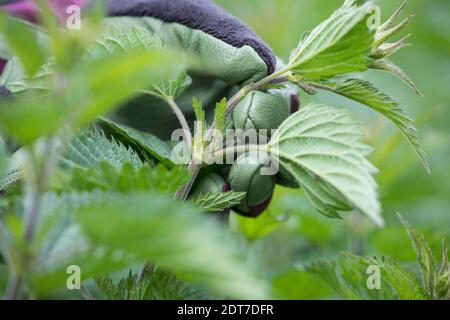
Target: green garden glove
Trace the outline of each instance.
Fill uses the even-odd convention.
[[[277,62],[271,49],[243,23],[207,0],[163,0],[131,1],[107,0],[108,17],[104,28],[114,28],[118,30],[128,30],[132,28],[143,29],[150,31],[158,36],[164,46],[177,48],[194,56],[200,61],[201,67],[197,67],[195,71],[190,71],[189,75],[193,78],[193,83],[176,101],[191,125],[194,119],[191,103],[194,96],[200,100],[209,113],[217,101],[224,97],[230,97],[236,90],[238,85],[254,82],[274,72]],[[140,130],[149,131],[162,139],[169,140],[172,132],[179,127],[175,117],[163,101],[147,96],[143,96],[128,104],[117,113],[116,120]]]

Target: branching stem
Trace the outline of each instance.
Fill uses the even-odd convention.
[[[274,73],[256,82],[244,87],[238,92],[228,101],[226,111],[226,116],[230,115],[238,103],[249,93],[253,91],[262,89],[270,85],[282,83],[288,81],[288,77],[290,73],[290,68],[285,68]],[[193,185],[202,166],[201,164],[196,164],[194,159],[192,159],[188,166],[188,170],[189,170],[191,174],[191,178],[189,182],[184,186],[177,191],[175,197],[181,200],[186,200],[192,186]],[[213,123],[208,130],[205,135],[205,141],[210,141],[214,133],[215,123]]]

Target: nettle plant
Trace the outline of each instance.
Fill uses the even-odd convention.
[[[0,82],[14,94],[1,100],[0,125],[3,135],[0,147],[1,204],[0,211],[0,280],[0,289],[4,288],[6,298],[53,296],[66,287],[68,266],[77,266],[81,272],[81,280],[95,279],[106,298],[144,299],[205,297],[264,298],[271,296],[270,288],[244,260],[233,239],[212,216],[232,208],[244,215],[256,216],[267,207],[276,182],[301,189],[319,212],[336,219],[346,212],[361,212],[379,226],[383,225],[374,174],[377,170],[366,158],[371,149],[363,143],[364,127],[346,110],[325,105],[310,104],[291,111],[283,98],[272,95],[266,100],[267,93],[293,86],[309,96],[325,90],[356,101],[377,111],[397,125],[419,156],[427,171],[429,168],[412,121],[396,101],[359,76],[364,70],[375,69],[393,73],[419,93],[413,82],[388,58],[407,44],[404,39],[392,41],[410,22],[410,17],[396,24],[401,8],[382,25],[373,25],[373,4],[347,0],[336,12],[310,32],[304,34],[285,65],[269,76],[241,87],[233,97],[217,102],[213,121],[208,121],[199,99],[192,100],[198,124],[193,132],[175,100],[192,84],[188,70],[197,66],[196,57],[189,57],[163,45],[159,37],[138,25],[102,30],[102,16],[95,11],[84,22],[82,31],[60,29],[44,1],[40,1],[43,25],[39,28],[1,14],[2,51],[7,52],[9,60]],[[142,94],[160,98],[174,111],[183,131],[184,144],[175,146],[189,150],[185,165],[173,160],[173,145],[145,132],[128,127],[102,116],[131,98]],[[277,129],[266,143],[224,146],[219,137],[228,128],[238,127],[247,131],[245,116],[255,111],[251,102],[261,99],[263,108],[279,108],[276,120],[271,112],[263,112],[256,129]],[[92,298],[89,281],[78,284],[72,276],[73,286],[86,298]],[[260,174],[260,169],[275,160],[279,165],[277,176]],[[131,269],[130,275],[116,285],[108,275],[116,271]],[[232,166],[206,165],[231,154],[236,161]],[[144,264],[138,275],[133,272]],[[248,158],[256,158],[250,165]]]

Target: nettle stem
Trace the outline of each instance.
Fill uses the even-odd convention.
[[[186,119],[183,113],[172,97],[166,97],[165,100],[172,110],[176,116],[180,124],[183,131],[183,137],[187,144],[190,151],[192,148],[192,144],[193,138],[192,133],[190,129]]]
[[[28,174],[25,175],[25,181],[24,226],[23,236],[26,247],[25,254],[22,258],[26,270],[30,264],[28,250],[32,245],[38,224],[38,220],[42,197],[52,173],[57,163],[57,145],[55,137],[50,137],[44,139],[44,146],[42,154],[39,154],[38,147],[38,142],[33,146],[27,147],[24,151],[27,156],[25,160]],[[5,299],[10,300],[17,299],[21,288],[23,284],[22,276],[17,272],[12,271],[8,282],[8,286],[6,290]]]
[[[226,116],[229,116],[240,101],[248,94],[253,91],[259,90],[272,85],[282,83],[287,81],[290,73],[290,69],[291,68],[287,67],[272,74],[256,82],[244,87],[238,92],[228,101],[226,111]],[[196,163],[195,159],[192,159],[188,166],[188,169],[191,174],[191,179],[186,185],[179,189],[175,195],[175,197],[181,200],[186,200],[191,189],[197,177],[199,172],[203,165]],[[205,141],[210,141],[214,133],[215,123],[213,123],[206,132],[205,137]]]

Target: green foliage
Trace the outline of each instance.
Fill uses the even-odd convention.
[[[207,193],[201,194],[195,197],[190,200],[196,206],[205,211],[219,212],[224,210],[235,206],[241,203],[241,200],[245,197],[246,193],[244,192],[237,192],[229,191],[227,192],[219,192]]]
[[[367,277],[366,270],[350,259],[336,262],[317,261],[306,266],[305,270],[316,276],[328,285],[339,298],[350,300],[390,300],[395,299],[395,295],[388,289],[384,286],[381,286],[382,290],[370,290],[367,286]]]
[[[354,1],[347,1],[344,5],[318,26],[313,31],[303,38],[299,45],[293,52],[290,58],[288,67],[296,74],[307,79],[327,79],[339,75],[352,72],[357,72],[366,70],[369,63],[368,55],[369,55],[373,41],[373,32],[368,28],[367,19],[369,4],[360,6],[354,5]]]
[[[411,272],[401,267],[400,265],[385,258],[379,258],[375,257],[371,258],[363,258],[349,255],[350,258],[355,260],[362,268],[362,270],[366,270],[370,266],[375,266],[380,268],[381,272],[381,277],[385,285],[388,285],[390,290],[401,300],[424,300],[425,296],[416,276]]]
[[[17,170],[13,170],[5,175],[4,177],[2,174],[0,181],[0,190],[4,190],[5,189],[12,184],[19,180],[21,177],[22,176],[21,171]]]
[[[169,144],[161,140],[155,136],[149,133],[136,130],[127,126],[119,124],[111,120],[102,117],[97,120],[97,122],[102,128],[106,132],[126,145],[131,147],[139,152],[144,158],[148,158],[148,156],[169,167],[174,165],[171,159],[171,148]]]
[[[9,61],[0,79],[0,84],[15,93],[14,99],[0,101],[0,128],[5,138],[5,147],[0,143],[0,292],[7,291],[7,298],[61,298],[74,293],[66,290],[67,266],[76,265],[82,269],[82,280],[96,279],[105,299],[207,299],[212,297],[255,299],[269,298],[296,299],[342,298],[347,299],[450,299],[450,268],[446,246],[443,241],[441,265],[433,256],[438,229],[429,227],[425,235],[435,234],[430,242],[404,222],[417,253],[423,281],[398,262],[402,243],[397,235],[398,227],[391,225],[392,216],[384,215],[391,231],[379,230],[374,238],[371,223],[347,212],[360,211],[378,225],[383,225],[375,182],[372,175],[377,171],[366,159],[371,150],[363,142],[363,129],[345,111],[322,105],[308,104],[284,122],[269,144],[258,147],[279,159],[282,169],[299,182],[301,190],[292,191],[289,206],[282,202],[288,191],[278,189],[273,204],[257,220],[231,214],[231,233],[211,215],[199,211],[225,211],[240,202],[246,194],[231,191],[197,194],[189,203],[178,201],[197,176],[198,170],[175,164],[171,159],[171,145],[152,135],[99,117],[141,94],[150,94],[172,103],[193,81],[185,71],[190,61],[182,54],[165,49],[160,38],[142,24],[128,23],[133,19],[106,19],[86,13],[81,31],[61,29],[47,4],[40,0],[43,26],[39,27],[0,15],[0,54]],[[227,115],[243,93],[283,86],[282,81],[294,82],[306,92],[313,94],[319,89],[326,89],[371,107],[395,123],[413,146],[428,170],[428,164],[411,120],[396,101],[364,80],[341,78],[345,74],[375,69],[393,73],[419,93],[411,78],[389,59],[406,45],[405,38],[393,40],[410,22],[411,16],[395,25],[400,9],[381,26],[373,29],[368,26],[370,2],[347,0],[344,5],[311,32],[304,33],[286,68],[243,88],[233,97],[223,98],[215,107],[214,128],[222,132],[234,124]],[[402,202],[416,208],[415,192],[431,181],[414,179],[406,186],[393,183],[408,166],[402,154],[391,163],[401,165],[402,170],[390,167],[382,155],[395,154],[398,137],[390,138],[380,134],[383,144],[379,154],[372,158],[387,171],[379,180],[383,187],[383,204],[390,205],[388,212]],[[205,147],[214,152],[223,147],[204,140],[207,124],[211,119],[209,99],[199,95],[206,105],[194,98],[192,103],[195,115],[202,124],[195,133],[193,160],[202,158]],[[370,290],[367,286],[368,266],[380,267],[382,279],[382,290]],[[293,34],[284,9],[282,23],[270,31],[282,42]],[[430,41],[443,31],[426,26],[418,28]],[[445,185],[437,184],[425,197],[433,206],[434,193],[446,193]],[[332,257],[337,251],[350,248],[356,253],[335,262]],[[421,218],[445,230],[446,216],[441,219]],[[332,221],[316,214],[307,201],[308,197],[316,210],[329,217],[343,217],[342,221]],[[305,23],[324,12],[316,10],[304,15]],[[441,136],[434,131],[428,138],[432,147]],[[10,163],[17,160],[21,166],[6,175]],[[229,172],[227,167],[216,168],[223,177]],[[319,255],[330,258],[312,264]],[[142,265],[147,266],[136,275],[134,268]],[[20,291],[10,293],[16,280]],[[9,186],[20,178],[22,182],[13,189]],[[427,65],[430,59],[412,59]],[[410,253],[402,252],[401,259],[408,260]],[[250,2],[239,1],[240,6],[255,5]],[[365,130],[377,134],[378,127]],[[376,257],[359,257],[371,253]],[[439,26],[447,20],[434,23]]]
[[[334,92],[368,106],[379,112],[385,116],[398,126],[401,131],[417,153],[427,171],[430,172],[429,166],[423,149],[412,120],[401,107],[400,103],[381,91],[369,82],[362,80],[354,79],[350,79],[329,88]]]
[[[91,242],[75,220],[75,212],[79,206],[86,205],[103,194],[98,192],[88,193],[66,193],[59,195],[52,193],[45,194],[41,199],[42,203],[40,210],[41,218],[36,231],[35,245],[33,249],[34,263],[32,271],[29,275],[24,275],[30,281],[31,291],[39,297],[47,297],[56,291],[66,287],[67,275],[66,268],[72,264],[80,267],[84,280],[93,277],[97,277],[109,272],[113,272],[124,268],[128,265],[136,262],[135,257],[128,253],[103,246],[98,246]],[[15,246],[22,244],[20,239],[11,238],[8,243],[12,252],[16,252]]]
[[[38,39],[39,33],[37,30],[27,23],[17,19],[9,17],[3,12],[0,15],[0,27],[4,37],[10,49],[12,54],[20,58],[23,67],[29,76],[33,76],[45,62],[45,53]]]
[[[104,276],[97,280],[97,283],[101,290],[107,300],[144,300],[145,295],[150,285],[150,279],[147,277],[143,277],[143,279],[138,279],[138,275],[134,274],[130,271],[127,278],[121,279],[117,286],[109,276]]]
[[[396,65],[391,61],[387,59],[381,59],[383,60],[374,61],[370,68],[389,72],[395,75],[399,78],[415,91],[418,95],[422,95],[422,94],[417,87],[410,77],[398,66]]]
[[[155,85],[150,89],[145,91],[145,92],[160,98],[165,99],[174,99],[181,95],[192,83],[192,79],[188,76],[186,72],[179,72],[179,74],[171,79],[167,81],[163,81],[159,84]]]
[[[279,158],[280,163],[300,184],[318,211],[323,214],[332,217],[338,217],[341,211],[357,210],[368,216],[372,221],[379,225],[383,225],[383,220],[380,214],[380,207],[377,195],[376,184],[371,174],[375,172],[374,167],[364,158],[367,152],[367,147],[361,143],[362,131],[359,124],[353,120],[347,112],[326,106],[308,105],[290,117],[282,124],[269,143],[269,151],[275,156]]]
[[[247,240],[253,241],[268,235],[279,227],[286,222],[287,218],[285,217],[275,216],[275,209],[270,208],[263,212],[257,219],[245,217],[241,215],[236,214],[232,214],[231,219],[231,226],[238,231],[244,235]]]
[[[276,296],[280,299],[297,300],[325,299],[332,296],[332,292],[328,285],[324,281],[308,272],[294,269],[295,270],[289,270],[277,276],[273,279],[273,289]]]
[[[169,194],[174,193],[189,180],[190,176],[189,172],[180,166],[170,170],[161,165],[153,168],[147,165],[143,165],[137,168],[128,162],[123,162],[119,168],[108,162],[102,161],[97,167],[81,168],[74,168],[71,177],[70,182],[65,186],[68,190],[89,191],[100,190],[105,191],[126,192],[140,190],[155,190],[162,193]]]
[[[4,86],[13,93],[18,94],[27,90],[49,90],[49,81],[51,78],[52,70],[54,67],[54,62],[50,61],[41,66],[37,72],[33,76],[29,76],[24,73],[23,69],[20,64],[20,60],[16,57],[12,57],[6,65],[0,78],[0,84]]]
[[[104,276],[96,281],[106,299],[111,300],[172,300],[199,299],[205,297],[203,293],[184,282],[179,281],[172,273],[154,267],[153,270],[146,272],[140,277],[130,271],[127,277],[120,280],[117,284],[108,276]]]
[[[218,131],[223,132],[225,130],[226,122],[226,117],[227,99],[223,98],[220,102],[216,104],[215,113],[214,124],[215,122],[215,129],[220,130]]]
[[[117,168],[120,168],[125,161],[130,164],[135,168],[139,168],[142,164],[142,162],[136,153],[132,150],[126,147],[121,143],[116,141],[114,138],[110,139],[107,138],[104,133],[98,130],[87,129],[82,131],[73,138],[69,140],[66,144],[65,152],[61,158],[61,164],[66,167],[75,167],[98,168],[101,162],[107,162]]]
[[[423,235],[413,229],[407,221],[399,214],[398,215],[411,240],[414,249],[416,253],[419,264],[421,270],[423,286],[427,294],[428,298],[433,300],[438,299],[450,299],[450,267],[448,259],[447,249],[444,240],[442,246],[442,261],[439,270],[430,247]]]
[[[450,270],[446,248],[444,242],[442,247],[443,255],[441,266],[438,272],[430,246],[422,235],[416,231],[399,215],[399,217],[411,239],[416,252],[422,274],[422,284],[413,272],[406,269],[390,259],[383,257],[361,257],[346,253],[346,259],[338,262],[331,262],[319,261],[306,266],[305,270],[317,276],[326,282],[338,296],[347,299],[381,299],[417,300],[436,299],[448,300],[450,287],[449,274]],[[370,290],[366,284],[370,267],[377,267],[380,271],[380,290]]]
[[[155,262],[164,268],[175,271],[178,275],[184,279],[202,284],[217,293],[238,298],[261,297],[266,295],[264,287],[232,253],[229,240],[227,240],[220,227],[188,206],[174,201],[169,198],[150,192],[136,192],[128,194],[104,194],[88,204],[79,208],[77,212],[77,219],[92,241],[102,245],[132,253],[139,259]],[[97,228],[100,223],[102,228]]]

